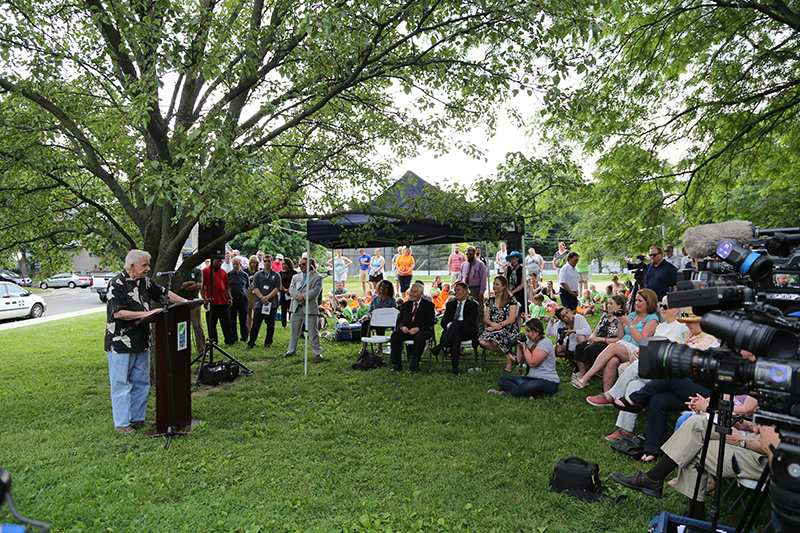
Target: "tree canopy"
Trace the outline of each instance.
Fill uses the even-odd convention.
[[[382,147],[399,159],[423,146],[445,151],[452,141],[442,131],[461,132],[477,122],[491,126],[497,105],[511,92],[536,89],[541,41],[552,24],[551,5],[505,0],[375,0],[355,3],[338,0],[257,0],[225,1],[147,0],[107,1],[25,0],[6,5],[0,16],[0,215],[0,249],[13,250],[32,242],[45,242],[44,247],[78,243],[101,255],[123,256],[129,248],[142,248],[152,253],[154,270],[171,268],[194,224],[218,216],[228,221],[226,239],[270,221],[364,210],[370,197],[389,183],[393,159],[376,156]],[[453,208],[466,199],[463,190],[447,197]],[[200,263],[205,249],[181,268]]]
[[[800,98],[800,7],[777,0],[736,1],[715,0],[621,1],[586,3],[585,18],[600,31],[583,35],[571,30],[572,57],[583,59],[573,63],[570,77],[560,79],[548,95],[547,121],[554,138],[571,140],[587,155],[597,159],[597,170],[591,186],[591,209],[574,231],[577,239],[593,241],[595,248],[607,251],[636,250],[663,239],[675,243],[688,225],[745,217],[765,227],[795,226],[798,212],[796,159],[798,153]]]

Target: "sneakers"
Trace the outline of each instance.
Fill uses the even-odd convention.
[[[495,389],[490,389],[486,392],[489,394],[499,395],[503,393],[502,392]]]
[[[120,427],[115,427],[115,430],[119,433],[123,435],[132,435],[137,434],[137,432],[133,427],[129,425],[130,426]]]
[[[658,482],[650,480],[641,470],[638,474],[629,476],[623,475],[617,472],[612,472],[609,477],[624,487],[639,491],[646,495],[657,498],[662,498],[663,481]]]
[[[611,441],[624,437],[627,437],[632,436],[632,433],[626,430],[622,429],[618,429],[618,430],[611,434],[606,436],[605,439]]]
[[[588,403],[594,406],[612,406],[614,402],[606,397],[605,394],[599,394],[599,395],[587,397],[586,399]]]

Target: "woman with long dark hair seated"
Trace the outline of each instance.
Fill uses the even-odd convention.
[[[494,296],[488,300],[488,304],[485,310],[484,321],[486,328],[479,338],[480,345],[486,349],[504,355],[507,363],[505,369],[509,373],[513,368],[513,363],[517,344],[516,337],[518,333],[517,318],[519,311],[519,307],[509,291],[507,279],[503,276],[497,276],[493,283]]]
[[[499,377],[497,383],[501,391],[490,389],[489,394],[507,394],[512,396],[525,397],[553,396],[558,390],[560,380],[556,370],[556,359],[554,347],[552,341],[544,335],[544,324],[539,319],[531,319],[525,325],[526,341],[518,341],[517,354],[517,361],[522,362],[528,365],[528,371],[524,376],[512,375],[504,375]]]

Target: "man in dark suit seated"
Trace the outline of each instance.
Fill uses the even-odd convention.
[[[391,336],[390,344],[391,348],[390,362],[394,365],[389,371],[397,372],[402,370],[402,364],[403,342],[407,340],[413,340],[412,355],[410,373],[417,373],[421,355],[427,340],[433,336],[433,329],[435,322],[435,313],[434,304],[430,301],[423,299],[423,288],[417,284],[413,284],[410,289],[409,298],[401,307],[397,327]]]
[[[477,321],[479,312],[479,306],[477,302],[469,298],[469,287],[462,281],[458,281],[454,286],[453,292],[456,299],[448,302],[441,323],[443,331],[439,344],[430,350],[437,356],[441,348],[449,348],[452,362],[452,374],[460,375],[458,370],[461,342],[465,340],[476,340],[478,335]]]

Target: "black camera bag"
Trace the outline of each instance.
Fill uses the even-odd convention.
[[[240,370],[238,363],[230,361],[216,361],[218,362],[208,363],[201,367],[199,380],[200,384],[216,386],[224,382],[231,382],[238,378]]]
[[[564,493],[582,500],[593,502],[603,499],[611,498],[601,493],[602,485],[599,476],[599,467],[597,463],[588,461],[576,456],[559,459],[549,482],[552,492]],[[628,497],[623,495],[613,499],[618,503]]]
[[[569,490],[585,491],[595,493],[600,491],[602,487],[599,477],[599,467],[597,463],[588,461],[575,456],[564,458],[560,458],[550,478],[550,487],[552,492],[563,492]]]

